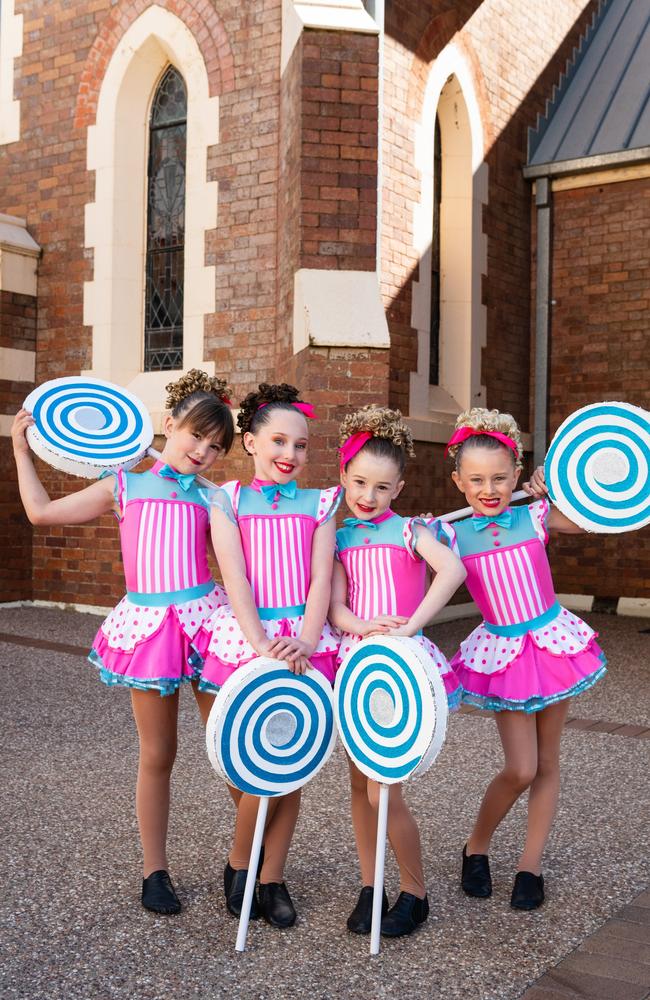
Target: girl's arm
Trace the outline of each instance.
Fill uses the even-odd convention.
[[[445,546],[434,539],[433,535],[423,526],[415,526],[416,550],[434,571],[435,576],[425,596],[406,624],[397,629],[391,630],[389,634],[396,635],[413,636],[432,621],[435,616],[448,602],[451,597],[466,578],[466,571],[459,558]]]
[[[347,597],[347,577],[343,565],[335,561],[332,582],[332,588],[329,615],[329,621],[342,631],[355,635],[366,636],[381,633],[386,633],[391,629],[406,623],[408,619],[401,616],[382,615],[370,620],[361,619],[352,612],[346,605]]]
[[[21,499],[30,522],[35,525],[60,525],[85,523],[111,511],[119,513],[113,493],[113,482],[109,476],[81,490],[57,500],[51,500],[39,479],[31,457],[30,449],[25,436],[26,429],[34,422],[27,410],[21,409],[15,417],[11,431]]]
[[[246,573],[246,567],[239,529],[222,510],[214,505],[211,512],[211,533],[212,543],[221,572],[225,589],[233,612],[246,638],[255,651],[262,656],[275,656],[275,646],[278,640],[269,640],[264,632]]]
[[[556,531],[562,533],[584,533],[584,529],[573,522],[553,505],[549,497],[550,507],[546,524],[549,531]],[[538,500],[548,497],[549,492],[545,480],[544,466],[540,465],[535,470],[529,482],[522,484],[522,488],[531,496]]]

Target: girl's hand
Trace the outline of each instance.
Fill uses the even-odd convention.
[[[379,615],[372,619],[363,622],[363,630],[360,634],[366,637],[379,634],[385,634],[405,624],[409,620],[403,616],[391,615]]]
[[[525,492],[536,499],[541,499],[548,495],[548,488],[545,481],[544,466],[540,465],[535,470],[531,477],[530,481],[523,483],[522,487]]]
[[[394,636],[412,637],[415,633],[417,631],[407,624],[405,624],[398,627],[391,629],[388,633],[389,635]]]
[[[261,657],[264,657],[272,659],[279,659],[275,651],[275,647],[278,641],[277,639],[267,639],[262,640],[254,645],[255,652]]]
[[[13,448],[15,454],[28,454],[30,450],[26,437],[26,431],[28,427],[34,424],[33,416],[26,410],[21,408],[16,415],[12,424],[11,433]]]

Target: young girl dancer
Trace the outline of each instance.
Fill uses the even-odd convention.
[[[207,563],[209,511],[194,478],[205,472],[230,448],[235,434],[232,416],[224,391],[226,383],[195,369],[167,387],[169,412],[164,421],[165,445],[160,459],[145,473],[104,473],[100,480],[69,496],[51,501],[38,478],[24,433],[33,420],[24,409],[15,417],[12,434],[21,498],[30,521],[35,525],[83,524],[113,510],[119,521],[127,594],[99,628],[89,658],[106,684],[130,687],[132,709],[139,736],[140,751],[136,793],[136,808],[143,853],[142,905],[161,914],[179,913],[181,906],[167,871],[166,840],[169,814],[170,780],[177,747],[178,689],[183,682],[198,681],[202,657],[210,638],[205,626],[212,612],[226,601],[223,590],[214,584]],[[196,682],[193,689],[203,718],[207,718],[213,697],[200,691]]]
[[[421,519],[399,517],[389,507],[404,487],[406,457],[414,455],[411,433],[398,411],[370,406],[349,415],[340,427],[341,480],[350,514],[337,534],[337,560],[333,577],[330,619],[343,633],[339,655],[339,663],[356,644],[371,634],[414,636],[432,658],[443,679],[451,708],[458,706],[462,689],[442,654],[421,632],[451,597],[466,576],[460,561],[433,538]],[[429,907],[425,888],[418,827],[402,796],[401,784],[390,785],[388,835],[400,869],[400,895],[391,910],[384,892],[381,934],[393,937],[409,934],[428,917]],[[353,822],[363,886],[357,903],[346,924],[353,933],[369,933],[371,926],[379,785],[368,778],[349,760]],[[434,581],[426,591],[427,564],[435,571]]]
[[[477,408],[460,415],[447,450],[456,462],[452,478],[475,512],[472,516],[448,526],[436,521],[437,537],[446,537],[467,568],[467,586],[485,619],[466,639],[451,662],[464,688],[463,701],[494,712],[506,763],[486,791],[473,829],[463,850],[462,887],[472,897],[489,897],[492,890],[488,856],[492,834],[520,795],[529,788],[527,836],[512,890],[511,906],[525,911],[539,907],[545,899],[541,860],[555,814],[560,786],[559,765],[560,740],[571,697],[592,686],[605,672],[605,658],[590,627],[557,602],[545,549],[549,531],[580,532],[579,528],[544,499],[521,508],[508,506],[522,467],[522,446],[519,428],[511,415]]]
[[[211,621],[212,636],[202,675],[203,684],[216,691],[235,670],[258,655],[286,661],[290,669],[301,674],[312,665],[333,682],[338,641],[326,620],[329,601],[335,534],[333,516],[340,501],[340,487],[323,490],[297,488],[296,479],[303,473],[307,458],[308,433],[307,418],[315,417],[310,405],[299,400],[298,390],[291,386],[262,384],[242,401],[238,418],[244,448],[254,461],[254,477],[249,487],[236,482],[226,483],[214,501],[211,534],[231,607],[219,609]],[[251,917],[262,916],[274,926],[284,928],[294,924],[297,915],[282,876],[299,809],[300,791],[270,801],[264,841],[264,859],[260,874],[259,906],[254,896]],[[234,841],[223,876],[228,911],[240,915],[259,799],[230,788],[237,810]]]

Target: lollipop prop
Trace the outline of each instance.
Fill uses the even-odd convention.
[[[34,452],[55,468],[87,478],[97,478],[104,470],[131,469],[146,455],[153,438],[153,429],[147,409],[134,395],[122,388],[101,380],[81,377],[52,379],[33,390],[27,397],[23,405],[32,415],[34,422],[27,430],[27,440]]]
[[[545,476],[551,499],[564,514],[588,532],[615,533],[639,529],[650,522],[650,413],[639,408],[622,402],[605,402],[587,406],[575,412],[566,419],[555,434],[545,460]]]
[[[270,798],[287,794],[301,787],[315,775],[330,757],[336,741],[331,687],[319,672],[311,670],[305,675],[294,675],[282,661],[258,658],[240,668],[227,679],[217,695],[207,723],[206,738],[208,756],[215,770],[230,784],[244,792],[260,797],[236,944],[236,951],[245,950],[251,905]]]
[[[364,640],[348,653],[336,676],[334,704],[339,734],[351,759],[363,774],[380,784],[370,955],[378,954],[381,917],[389,792],[389,785],[423,774],[435,760],[444,742],[448,710],[443,682],[430,658],[418,643],[410,638],[378,636]]]

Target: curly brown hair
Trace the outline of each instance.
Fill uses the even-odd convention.
[[[234,439],[234,422],[230,408],[229,391],[226,381],[216,376],[211,376],[195,367],[175,381],[166,385],[167,396],[166,407],[175,419],[180,418],[179,427],[189,423],[194,431],[204,436],[218,438],[225,451],[229,451]]]
[[[347,416],[340,425],[339,436],[341,446],[352,435],[362,432],[369,432],[373,436],[360,450],[379,457],[387,457],[393,459],[398,467],[400,476],[405,470],[407,457],[415,457],[412,432],[404,421],[400,411],[369,404]]]
[[[523,466],[523,445],[519,426],[511,414],[479,407],[474,407],[460,414],[456,421],[456,429],[467,427],[478,432],[489,431],[501,433],[511,438],[517,446],[517,456],[511,449],[507,449],[512,456],[516,469],[521,470]],[[448,453],[455,461],[456,471],[459,470],[462,455],[464,451],[477,447],[481,447],[494,450],[500,447],[506,447],[498,439],[491,437],[487,434],[478,433],[458,444],[453,445],[448,449]]]
[[[260,383],[257,391],[248,393],[244,399],[240,402],[237,422],[242,434],[242,444],[244,448],[243,435],[247,432],[255,433],[259,428],[269,420],[270,415],[274,410],[283,409],[296,412],[291,405],[296,402],[301,402],[299,390],[288,383],[276,384]]]

